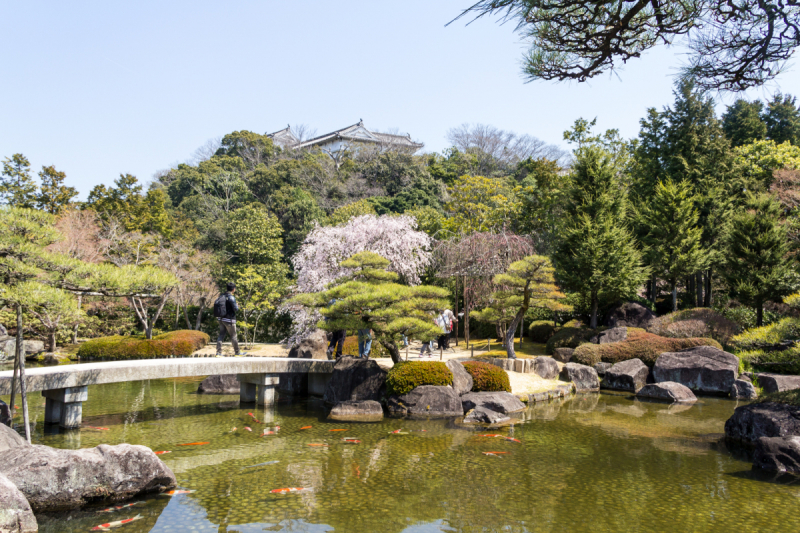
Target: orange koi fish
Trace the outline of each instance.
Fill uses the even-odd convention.
[[[309,443],[308,446],[315,447],[326,447],[330,446],[328,444],[320,443]]]
[[[244,429],[250,432],[252,432],[252,429],[249,427],[245,426]]]
[[[253,418],[253,419],[256,423],[260,423],[253,414],[254,413],[247,413],[249,416]]]
[[[196,492],[195,490],[173,490],[163,493],[163,494],[171,496],[175,495],[186,494],[190,494]]]
[[[277,433],[274,431],[269,431],[265,428],[263,433],[262,436],[264,436],[273,435]]]
[[[482,434],[484,435],[480,435],[480,437],[499,438],[506,438],[502,435],[498,434]]]
[[[333,432],[337,432],[348,431],[348,429],[331,429],[328,431]]]
[[[97,513],[108,513],[113,512],[127,508],[132,507],[139,504],[143,504],[146,502],[141,501],[137,502],[127,504],[115,506],[105,509],[97,511]]]
[[[521,441],[517,439],[509,437],[505,437],[505,440],[514,442],[519,443],[521,443]]]
[[[304,492],[313,490],[311,488],[295,487],[293,488],[286,488],[274,489],[269,492],[275,494],[280,494],[296,492]]]
[[[489,452],[482,452],[483,455],[492,456],[498,456],[502,454],[507,454],[510,452],[500,451],[491,451]]]
[[[312,429],[311,428],[313,427],[309,425],[310,426],[305,426],[300,428],[300,430]]]
[[[91,527],[91,531],[106,531],[132,522],[144,518],[140,515],[135,516],[135,517],[128,519],[112,522],[99,525],[92,528]]]
[[[171,451],[155,451],[157,452],[153,452],[157,455],[161,455],[171,453]]]
[[[186,446],[205,445],[210,443],[207,441],[205,442],[195,442],[182,444],[178,444],[178,446]]]
[[[403,431],[402,429],[398,429],[389,433],[390,434],[406,435],[410,433]]]
[[[343,439],[342,439],[345,444],[360,444],[361,442],[360,440],[353,438],[345,438]]]
[[[86,429],[88,429],[100,431],[106,431],[110,430],[110,428],[100,427],[86,426],[82,426]]]
[[[231,432],[235,432],[237,429],[237,427],[233,427],[231,430]]]
[[[360,474],[361,474],[359,465],[355,462],[351,464],[351,470],[352,474],[356,476],[359,480],[360,478]]]

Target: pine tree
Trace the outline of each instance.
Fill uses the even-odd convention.
[[[730,233],[727,240],[727,262],[723,273],[734,296],[746,304],[754,306],[757,311],[757,326],[763,325],[763,306],[765,301],[780,298],[792,292],[792,283],[796,277],[793,260],[789,257],[789,246],[785,227],[780,221],[781,209],[779,203],[765,194],[749,196],[746,208],[734,216]]]
[[[628,205],[626,194],[610,155],[597,146],[587,146],[578,150],[565,212],[566,223],[561,240],[558,244],[553,258],[558,274],[558,279],[565,288],[587,295],[591,306],[590,328],[596,328],[599,303],[601,298],[622,298],[632,296],[646,279],[647,271],[642,265],[642,258],[626,222]]]
[[[11,158],[5,158],[3,162],[3,170],[0,179],[0,203],[13,207],[26,208],[33,208],[36,201],[36,185],[30,174],[30,163],[24,155],[19,154],[13,154]]]
[[[767,133],[767,127],[761,116],[763,105],[761,101],[757,100],[750,102],[743,99],[737,99],[734,104],[728,107],[722,118],[723,130],[730,141],[732,146],[735,147],[750,143],[754,141],[764,139]]]
[[[697,225],[699,217],[695,206],[696,202],[689,183],[666,181],[658,184],[651,202],[643,207],[640,214],[640,225],[648,229],[643,239],[645,246],[645,258],[651,269],[654,280],[656,276],[669,282],[672,292],[672,310],[677,312],[677,282],[702,270],[707,266],[708,256],[702,246],[702,229]],[[655,292],[650,295],[655,299]]]
[[[767,129],[767,138],[772,140],[779,144],[788,141],[795,145],[800,145],[800,111],[796,104],[796,98],[790,95],[783,95],[778,92],[768,104],[767,108],[762,117]]]
[[[54,166],[43,166],[39,174],[41,182],[40,191],[36,198],[36,207],[52,214],[58,214],[62,208],[69,204],[78,194],[77,190],[73,187],[69,187],[62,185],[67,175],[63,172],[57,171]]]

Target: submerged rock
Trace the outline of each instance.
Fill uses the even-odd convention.
[[[561,370],[559,378],[564,381],[570,381],[574,383],[576,392],[587,392],[598,391],[600,387],[599,379],[595,369],[588,366],[576,363],[567,363]]]
[[[559,368],[556,360],[550,357],[539,356],[534,361],[534,373],[544,379],[552,380],[557,378],[559,373]]]
[[[26,498],[12,482],[5,476],[0,473],[0,532],[5,533],[34,533],[38,531],[38,525],[30,505]]]
[[[509,421],[511,419],[507,415],[497,412],[482,406],[478,406],[466,413],[463,422],[466,423],[475,423],[496,424]]]
[[[676,402],[689,403],[698,401],[695,395],[687,386],[674,382],[660,382],[662,383],[647,384],[637,392],[636,396],[642,398],[646,398],[662,400],[670,402]]]
[[[481,407],[503,414],[508,414],[524,410],[525,406],[520,399],[508,392],[501,391],[499,392],[471,392],[462,396],[461,401],[462,406],[465,411]]]
[[[757,440],[754,454],[753,467],[765,470],[800,475],[800,436],[793,436],[789,437],[762,437]]]
[[[25,447],[30,446],[27,441],[14,430],[8,426],[0,424],[0,452],[20,447]]]
[[[387,404],[388,409],[391,414],[420,418],[431,417],[435,418],[463,416],[464,412],[461,399],[452,387],[446,386],[422,385],[403,395],[390,397]]]
[[[75,450],[62,450],[39,445],[19,447],[3,452],[0,470],[24,495],[35,512],[68,510],[81,507],[89,503],[124,500],[143,493],[160,492],[176,486],[176,478],[170,469],[147,447],[127,444],[121,444],[116,446],[100,445],[95,448]]]
[[[725,434],[729,438],[753,444],[761,437],[777,437],[800,436],[800,407],[787,404],[770,402],[753,403],[735,408],[733,415],[725,422]]]
[[[323,398],[326,403],[335,404],[345,401],[371,400],[380,401],[384,393],[387,371],[383,369],[373,359],[365,359],[343,356],[336,361],[333,372],[325,390]]]
[[[226,374],[222,375],[214,375],[206,377],[200,384],[197,391],[198,393],[209,394],[239,394],[240,390],[240,384],[237,378],[236,374]]]
[[[712,346],[699,346],[676,352],[667,352],[660,355],[656,361],[653,370],[653,375],[656,382],[665,382],[669,381],[681,383],[696,392],[711,394],[729,394],[734,382],[738,376],[739,358]]]
[[[749,379],[737,379],[732,386],[730,394],[731,398],[736,399],[757,399],[758,395],[757,391],[752,383]]]
[[[473,379],[460,362],[453,360],[448,360],[446,365],[453,375],[453,388],[459,396],[471,391],[473,384]]]
[[[606,372],[601,387],[610,389],[636,392],[646,385],[650,374],[649,368],[638,358],[635,358],[614,364]]]
[[[379,402],[371,400],[363,401],[347,401],[336,404],[329,413],[328,418],[332,420],[358,422],[375,422],[383,419],[383,408]]]

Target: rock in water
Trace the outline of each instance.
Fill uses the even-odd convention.
[[[450,370],[453,376],[453,388],[459,396],[471,391],[473,384],[473,379],[460,362],[453,360],[448,360],[446,365]]]
[[[327,404],[336,404],[344,401],[369,400],[380,401],[384,393],[387,372],[383,369],[372,359],[365,359],[343,356],[336,361],[331,378],[326,388],[323,399]]]
[[[550,357],[543,357],[539,356],[534,361],[534,373],[544,379],[552,380],[557,378],[559,373],[559,368],[555,359]]]
[[[10,407],[4,402],[0,399],[0,425],[10,426],[12,421],[12,417]]]
[[[753,461],[753,467],[765,470],[800,475],[800,436],[793,436],[789,437],[760,437],[756,443]]]
[[[446,386],[423,385],[417,387],[408,393],[403,395],[390,397],[387,406],[390,413],[398,415],[408,416],[412,418],[434,418],[463,416],[464,412],[461,400],[452,387]]]
[[[461,403],[464,411],[482,407],[503,414],[508,414],[521,411],[525,409],[525,404],[512,394],[504,391],[494,392],[488,392],[471,392],[461,397]]]
[[[463,422],[466,423],[475,423],[496,424],[506,422],[510,420],[510,417],[487,408],[486,407],[478,406],[466,413]]]
[[[198,393],[209,394],[240,394],[240,384],[237,378],[236,374],[226,374],[224,375],[214,375],[206,377],[200,384],[197,391]]]
[[[730,393],[732,399],[757,399],[758,395],[757,391],[752,383],[749,379],[739,379],[735,380]]]
[[[34,533],[38,531],[38,525],[30,505],[25,497],[9,479],[0,473],[0,532],[5,533]]]
[[[771,393],[782,392],[790,390],[800,389],[800,376],[794,375],[786,375],[767,373],[758,373],[756,376],[759,384],[763,389],[765,393]]]
[[[652,311],[637,303],[631,302],[626,302],[609,311],[606,316],[604,322],[606,326],[611,327],[623,326],[641,328],[646,328],[655,317]]]
[[[326,330],[317,329],[310,335],[291,348],[287,357],[293,358],[316,359],[328,360],[327,349],[329,340]]]
[[[563,347],[555,348],[553,357],[556,361],[564,363],[569,363],[573,355],[575,350],[573,348]]]
[[[614,366],[610,363],[604,362],[598,362],[593,367],[596,371],[597,372],[599,377],[604,377],[607,370]]]
[[[89,503],[124,500],[143,493],[159,492],[175,487],[176,479],[171,470],[147,447],[135,445],[123,444],[115,446],[101,445],[96,447],[77,450],[63,450],[40,445],[19,447],[3,452],[0,470],[25,496],[35,512],[59,511],[78,508]]]
[[[0,424],[0,452],[20,447],[25,447],[29,446],[26,440],[15,431],[8,426]]]
[[[576,392],[587,392],[598,391],[600,387],[599,379],[595,369],[588,366],[576,363],[566,363],[562,369],[559,378],[564,381],[573,382],[575,386]]]
[[[697,398],[689,388],[679,383],[673,382],[661,382],[663,383],[648,384],[643,387],[637,392],[636,396],[642,398],[646,398],[662,400],[670,402],[678,402],[687,403],[696,402]]]
[[[787,404],[770,402],[754,403],[736,408],[732,416],[725,422],[725,434],[729,438],[753,444],[761,437],[783,437],[800,435],[800,407]]]
[[[336,404],[330,411],[328,418],[332,420],[354,422],[376,422],[383,419],[383,410],[380,402],[370,400],[364,401],[347,401]]]
[[[616,342],[620,342],[627,339],[627,327],[613,327],[591,338],[590,341],[595,344],[608,344]]]
[[[614,364],[611,368],[606,371],[602,384],[603,388],[636,392],[647,384],[647,380],[650,374],[649,368],[638,358],[635,358]]]
[[[653,370],[653,375],[656,382],[664,382],[669,381],[681,383],[696,392],[711,394],[729,394],[734,382],[738,376],[739,358],[712,346],[700,346],[676,352],[667,352],[660,355],[656,361]]]

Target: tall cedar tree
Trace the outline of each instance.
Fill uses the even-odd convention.
[[[54,214],[60,213],[61,209],[68,205],[78,193],[75,188],[62,185],[67,175],[63,172],[59,171],[53,166],[43,166],[39,174],[41,183],[40,192],[36,198],[36,207],[49,213]]]
[[[744,303],[755,307],[757,311],[757,326],[763,325],[763,306],[765,301],[780,298],[792,292],[792,284],[796,277],[793,260],[789,257],[789,246],[786,229],[780,220],[781,210],[779,203],[765,194],[749,196],[746,209],[734,215],[727,243],[727,261],[724,274],[734,296]]]
[[[640,210],[640,225],[648,229],[642,241],[645,246],[645,258],[651,269],[651,273],[654,285],[656,277],[666,280],[670,285],[672,296],[672,310],[677,312],[677,284],[679,280],[695,274],[706,267],[708,257],[702,246],[702,229],[697,225],[699,217],[696,209],[691,187],[687,182],[678,182],[666,181],[658,184],[651,201]],[[655,296],[654,290],[650,296]]]
[[[610,154],[597,146],[587,146],[578,150],[565,212],[566,222],[561,241],[557,245],[553,258],[561,284],[567,289],[587,295],[591,306],[590,328],[596,328],[599,302],[601,298],[623,298],[632,296],[647,277],[647,271],[642,265],[642,257],[626,224],[627,208],[627,197],[616,168],[612,163]]]
[[[36,185],[30,174],[30,163],[24,155],[17,153],[3,160],[3,168],[0,180],[0,203],[13,207],[26,208],[34,208],[36,201]]]
[[[762,119],[761,115],[763,108],[763,103],[758,100],[751,102],[741,99],[737,99],[734,104],[728,107],[722,117],[723,129],[732,146],[735,147],[750,143],[757,140],[761,140],[765,138],[767,133],[767,127]]]
[[[763,117],[767,130],[767,138],[773,140],[778,144],[788,141],[795,145],[800,145],[800,111],[796,104],[796,98],[790,95],[783,95],[778,92],[768,104]]]

